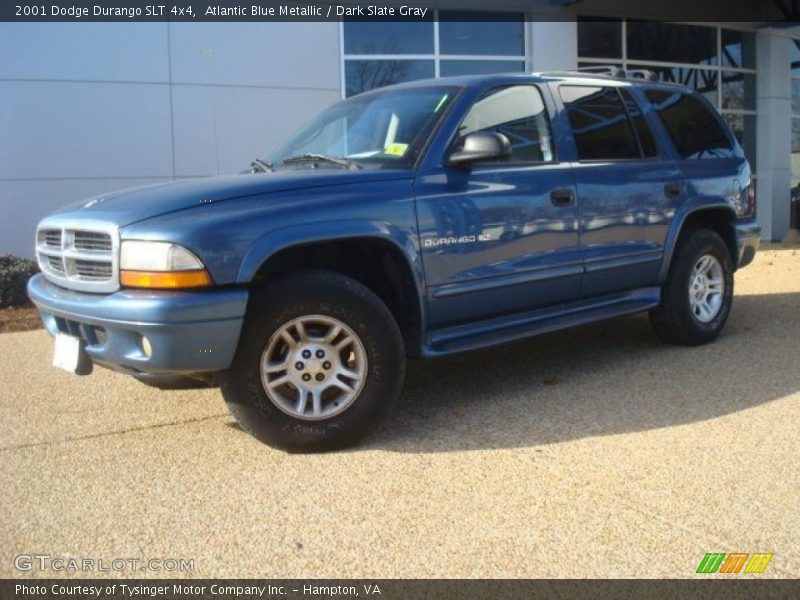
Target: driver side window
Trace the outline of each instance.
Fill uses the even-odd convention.
[[[526,163],[549,162],[554,160],[549,123],[545,105],[540,90],[533,85],[521,85],[492,90],[474,104],[462,122],[458,132],[461,141],[468,134],[478,132],[493,132],[505,135],[511,143],[511,155],[501,162],[506,163]]]

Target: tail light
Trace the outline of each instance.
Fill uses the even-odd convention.
[[[756,210],[756,201],[755,182],[751,180],[748,186],[741,190],[737,197],[736,208],[737,216],[741,219],[751,218],[755,216]]]

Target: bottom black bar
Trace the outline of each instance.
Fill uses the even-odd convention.
[[[154,598],[176,600],[226,599],[247,600],[287,599],[294,600],[373,598],[384,600],[400,600],[466,598],[471,600],[580,598],[585,599],[614,599],[695,598],[729,600],[738,598],[767,599],[800,598],[800,580],[747,580],[730,578],[725,579],[669,580],[437,580],[248,580],[235,579],[171,580],[165,579],[135,580],[111,579],[0,579],[0,597],[4,600],[118,600],[150,600]]]

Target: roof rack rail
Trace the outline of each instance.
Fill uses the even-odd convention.
[[[587,73],[607,76],[617,78],[626,78],[625,70],[620,67],[608,65],[609,66],[599,66],[584,67],[580,67],[573,71],[569,71],[567,72],[583,73]]]
[[[610,65],[597,65],[599,66],[581,67],[573,70],[545,72],[541,74],[558,75],[593,75],[618,79],[635,80],[658,81],[658,75],[653,71],[645,69],[632,69],[626,70],[618,66]]]
[[[626,70],[625,72],[628,79],[641,79],[649,81],[658,81],[658,74],[652,70],[644,69],[635,69],[631,70]]]

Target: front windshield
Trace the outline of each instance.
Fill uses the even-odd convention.
[[[285,160],[299,157],[321,156],[345,159],[363,168],[406,167],[412,165],[427,137],[459,89],[452,86],[431,86],[379,91],[362,94],[333,105],[295,133],[266,160],[275,167],[282,165]]]

